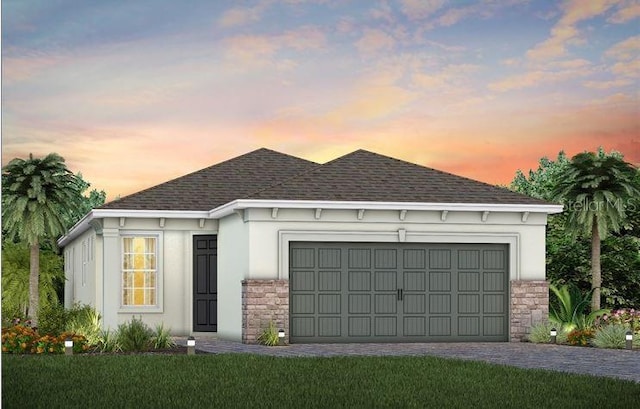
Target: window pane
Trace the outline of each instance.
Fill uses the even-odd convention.
[[[123,237],[122,289],[122,295],[123,305],[155,305],[157,301],[156,297],[157,291],[157,256],[156,252],[157,242],[157,238],[153,237]]]

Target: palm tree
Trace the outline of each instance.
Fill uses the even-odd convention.
[[[82,185],[78,177],[68,170],[62,157],[54,152],[41,159],[35,158],[31,154],[27,160],[16,158],[10,161],[2,170],[2,211],[3,227],[9,240],[20,240],[26,242],[30,248],[29,303],[29,313],[33,326],[38,326],[39,292],[39,257],[40,243],[47,238],[53,241],[66,231],[65,220],[68,220],[68,212],[80,203]]]
[[[601,148],[598,153],[586,152],[575,155],[569,164],[566,173],[560,175],[553,192],[554,199],[563,202],[568,215],[567,226],[570,232],[575,236],[581,232],[591,235],[592,252],[591,257],[592,285],[593,294],[591,303],[592,311],[600,310],[601,265],[600,267],[601,239],[605,238],[610,231],[619,231],[621,224],[625,222],[625,209],[632,198],[637,198],[640,193],[640,186],[636,183],[638,169],[623,160],[621,155],[613,153],[607,155]]]

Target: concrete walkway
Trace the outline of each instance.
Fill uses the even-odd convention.
[[[201,353],[245,353],[284,357],[321,357],[344,356],[419,356],[423,355],[472,360],[524,368],[532,368],[625,379],[640,383],[640,350],[621,350],[524,343],[412,343],[390,344],[299,344],[277,347],[268,347],[260,345],[249,345],[212,338],[196,338],[196,350]],[[182,345],[186,345],[186,338],[181,338],[176,341]]]

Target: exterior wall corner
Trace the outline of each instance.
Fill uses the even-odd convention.
[[[246,344],[256,344],[258,338],[264,329],[268,327],[269,322],[273,321],[277,329],[284,329],[285,333],[284,343],[289,343],[289,281],[281,279],[247,279],[242,281],[242,342]]]

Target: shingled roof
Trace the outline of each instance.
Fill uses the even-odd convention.
[[[263,148],[131,195],[104,205],[102,209],[153,210],[194,210],[207,211],[237,199],[320,201],[413,202],[422,203],[459,203],[548,205],[549,203],[488,184],[363,150],[353,152],[322,165]]]
[[[250,194],[266,187],[270,186],[321,165],[316,163],[268,149],[263,148],[189,174],[105,204],[100,209],[145,210],[170,210],[207,211],[237,199],[246,197]]]
[[[358,150],[319,166],[311,168],[306,172],[250,195],[249,199],[329,201],[413,202],[426,203],[461,203],[547,205],[550,203],[502,188],[404,161],[363,150]]]

